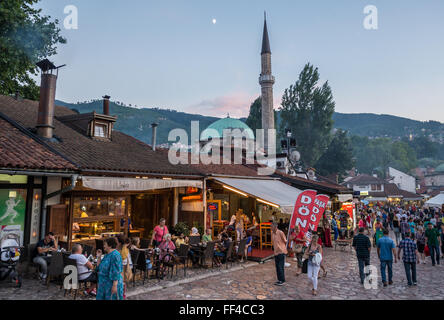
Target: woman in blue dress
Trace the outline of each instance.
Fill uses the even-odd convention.
[[[104,241],[104,250],[106,253],[102,260],[101,254],[102,256],[101,250],[97,250],[98,262],[98,283],[96,300],[123,300],[123,279],[122,275],[123,269],[122,258],[120,254],[116,249],[117,245],[117,240],[114,238],[109,238]]]

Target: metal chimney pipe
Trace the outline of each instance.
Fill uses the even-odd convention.
[[[38,110],[37,129],[37,134],[45,138],[50,139],[53,137],[53,133],[54,125],[53,127],[55,98],[56,88],[57,75],[48,73],[42,73],[41,75],[40,98]]]
[[[109,115],[109,102],[110,96],[106,95],[104,96],[103,97],[103,114],[105,115]]]
[[[152,148],[154,152],[156,149],[156,142],[157,128],[158,124],[157,123],[153,123],[151,124],[152,130]]]

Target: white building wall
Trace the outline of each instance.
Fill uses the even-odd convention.
[[[50,194],[54,192],[59,191],[62,187],[62,178],[60,177],[48,177],[47,184],[47,194]],[[55,205],[60,203],[60,194],[56,196],[51,198],[47,200],[47,205]]]
[[[405,174],[405,173],[390,167],[389,168],[389,176],[393,177],[393,183],[395,183],[400,189],[411,192],[412,193],[416,193],[416,179],[412,176]]]
[[[444,186],[444,174],[439,174],[441,175],[426,176],[425,178],[425,182],[426,186]]]

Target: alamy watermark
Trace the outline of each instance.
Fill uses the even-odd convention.
[[[255,139],[251,129],[224,129],[222,138],[217,130],[209,128],[204,130],[202,134],[205,138],[201,140],[199,132],[199,121],[191,121],[191,142],[186,130],[182,129],[175,129],[171,130],[168,136],[168,141],[173,143],[169,150],[168,155],[169,162],[174,165],[181,164],[202,164],[206,165],[215,164],[243,164],[245,159],[245,164],[255,164],[257,161],[266,165],[258,167],[258,175],[269,175],[275,173],[275,167],[271,165],[275,159],[276,153],[276,129],[271,129],[267,130],[267,137],[264,129],[257,129]]]
[[[378,10],[376,6],[372,5],[366,5],[368,6],[364,7],[363,13],[366,14],[366,15],[363,22],[363,27],[367,30],[377,30],[378,28]]]
[[[77,30],[78,28],[78,10],[76,6],[72,5],[66,5],[64,9],[64,14],[66,14],[67,15],[64,20],[63,24],[65,29],[70,30]]]

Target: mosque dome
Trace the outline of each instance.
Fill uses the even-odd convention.
[[[230,130],[239,129],[242,134],[248,139],[254,140],[255,138],[253,130],[245,123],[238,119],[230,118],[228,115],[228,117],[216,121],[209,126],[202,132],[200,138],[202,142],[210,139],[208,138],[223,138],[223,130]],[[216,134],[217,131],[217,136]]]

